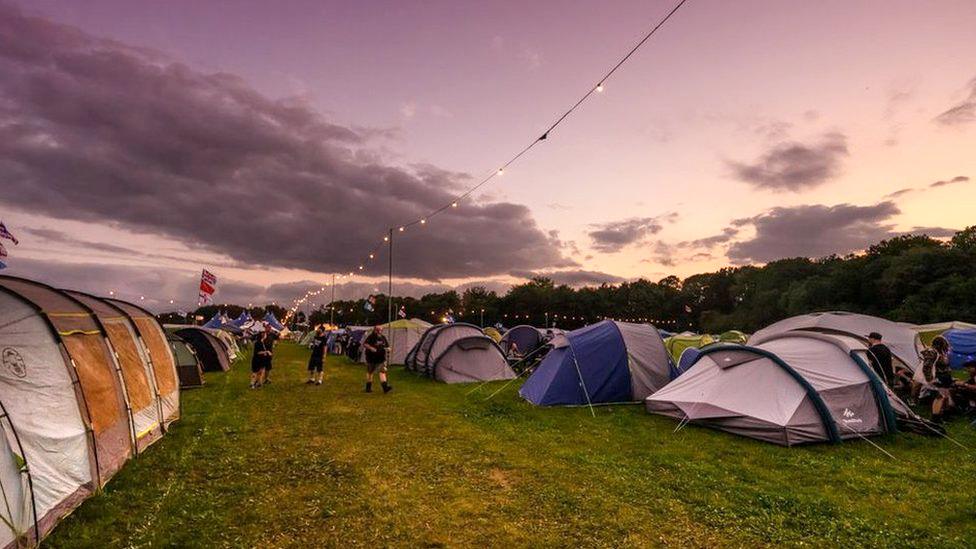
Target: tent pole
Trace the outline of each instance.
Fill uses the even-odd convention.
[[[591,400],[582,375],[576,356],[574,348],[571,341],[567,338],[568,343],[576,370],[577,371],[581,386],[586,397],[587,403],[593,417],[596,417]]]
[[[393,267],[393,238],[394,232],[392,226],[388,233],[389,238],[388,289],[388,326],[392,323],[393,281],[392,283]],[[394,343],[391,332],[390,337],[390,348],[387,357],[388,365],[390,359],[393,355],[394,351],[393,347]]]

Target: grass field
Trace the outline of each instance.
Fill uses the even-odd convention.
[[[398,370],[392,372],[393,393],[361,393],[362,368],[343,359],[330,358],[324,386],[304,386],[306,350],[284,342],[276,354],[273,384],[254,392],[247,387],[247,366],[239,362],[229,374],[208,374],[206,388],[183,393],[183,418],[164,439],[124,468],[103,493],[91,499],[58,527],[46,543],[54,547],[191,546],[275,547],[356,546],[728,546],[787,545],[964,547],[976,545],[976,456],[942,439],[903,434],[874,440],[895,456],[894,461],[865,442],[783,448],[692,426],[676,432],[673,420],[646,414],[639,406],[600,407],[594,419],[586,408],[534,408],[518,398],[516,384],[490,400],[484,400],[500,383],[468,395],[473,387],[441,384]],[[976,448],[976,431],[959,422],[950,427],[951,435],[970,448]]]

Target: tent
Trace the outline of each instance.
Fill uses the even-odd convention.
[[[514,379],[516,375],[508,363],[499,346],[487,335],[471,335],[452,340],[431,362],[431,366],[422,372],[436,380],[451,384],[469,382]]]
[[[230,322],[231,324],[240,329],[243,329],[245,325],[254,320],[246,309],[235,319]]]
[[[0,276],[0,407],[0,426],[5,436],[0,437],[0,496],[4,501],[0,509],[0,546],[38,543],[59,521],[114,475],[132,454],[131,432],[122,383],[104,329],[94,314],[80,302],[64,293],[42,284],[14,277]]]
[[[903,324],[896,323],[882,318],[847,312],[825,312],[796,316],[782,320],[760,330],[751,336],[749,340],[750,345],[771,335],[796,330],[805,330],[831,334],[843,335],[854,338],[862,342],[866,342],[866,335],[872,332],[879,332],[883,337],[883,341],[890,349],[894,357],[910,370],[915,372],[919,365],[919,352],[922,347],[919,337],[913,329]]]
[[[705,334],[697,334],[689,332],[684,332],[664,339],[666,348],[674,361],[678,362],[683,352],[689,348],[701,348],[716,341],[712,336]]]
[[[950,356],[950,364],[953,369],[962,369],[966,364],[976,361],[976,329],[950,329],[942,334],[948,340],[951,349]]]
[[[192,347],[184,340],[175,334],[170,333],[166,336],[177,366],[180,388],[188,388],[201,387],[205,384],[204,375],[201,363]]]
[[[484,334],[490,337],[497,343],[501,341],[502,335],[498,330],[493,327],[487,327],[483,329]]]
[[[166,339],[166,335],[163,328],[156,318],[149,311],[128,302],[114,299],[105,299],[110,303],[124,312],[132,322],[144,350],[145,354],[151,365],[163,418],[164,430],[173,422],[179,419],[180,414],[179,385],[175,360]]]
[[[930,345],[932,341],[936,336],[940,335],[949,330],[971,330],[976,329],[976,324],[958,321],[945,322],[919,325],[904,324],[910,327],[919,334],[921,343],[925,345]]]
[[[216,329],[214,330],[208,330],[208,332],[219,340],[228,356],[229,361],[231,362],[235,361],[240,351],[239,347],[235,338],[228,332],[222,329]]]
[[[527,325],[518,325],[508,330],[503,336],[499,344],[502,350],[508,355],[513,342],[515,344],[520,355],[528,355],[544,344],[544,340],[543,333],[537,328]]]
[[[395,320],[391,323],[381,325],[390,344],[391,350],[391,354],[388,361],[389,364],[404,364],[407,355],[413,346],[417,344],[426,331],[431,328],[432,324],[417,318]]]
[[[748,335],[738,330],[729,330],[720,334],[717,339],[719,342],[728,343],[745,344],[748,339]]]
[[[266,324],[270,325],[273,330],[277,332],[280,332],[286,328],[282,325],[271,311],[268,311],[265,316],[263,320]]]
[[[638,402],[670,382],[677,374],[658,331],[651,325],[605,320],[558,336],[552,342],[553,348],[520,390],[520,396],[537,405],[582,405],[599,403]]]
[[[197,326],[177,325],[165,325],[167,332],[176,334],[192,347],[202,366],[204,372],[229,371],[230,367],[229,356],[223,345],[216,336]]]
[[[433,365],[433,360],[440,356],[455,340],[469,336],[484,336],[480,327],[465,323],[451,323],[431,326],[408,352],[404,359],[404,365],[411,370],[421,372],[429,372]]]
[[[138,337],[134,324],[122,310],[108,302],[84,293],[72,291],[64,292],[82,303],[94,313],[104,328],[117,360],[126,395],[132,431],[131,435],[136,444],[136,451],[139,452],[162,436],[164,420],[151,362]]]
[[[231,322],[222,311],[219,311],[213,315],[202,327],[215,330],[221,328],[224,324],[228,324]]]
[[[751,345],[718,344],[702,349],[699,358],[691,368],[665,387],[647,398],[645,403],[647,411],[757,439],[787,446],[812,442],[836,442],[897,431],[898,420],[914,424],[925,423],[888,389],[868,365],[865,345],[858,340],[847,336],[811,331],[790,331],[753,338]]]

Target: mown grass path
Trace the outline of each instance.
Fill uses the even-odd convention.
[[[183,393],[183,418],[168,436],[123,470],[104,490],[63,522],[45,544],[52,547],[583,546],[730,546],[787,545],[964,547],[976,545],[976,456],[942,439],[903,434],[874,440],[895,456],[894,461],[865,442],[782,448],[692,426],[674,433],[676,422],[647,414],[638,406],[600,407],[594,419],[586,408],[535,408],[517,398],[517,383],[490,400],[484,398],[501,385],[493,384],[468,396],[471,386],[446,386],[397,370],[392,373],[394,393],[362,394],[362,367],[330,356],[324,386],[304,386],[307,350],[286,342],[277,351],[272,385],[255,391],[247,389],[247,364],[239,362],[229,374],[208,374],[206,388]],[[951,435],[976,450],[976,431],[959,422],[951,427]]]

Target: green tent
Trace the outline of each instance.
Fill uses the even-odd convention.
[[[697,334],[687,332],[671,336],[664,340],[666,348],[676,364],[682,353],[689,348],[700,348],[716,341],[713,336],[706,334]]]
[[[745,344],[748,339],[748,335],[743,332],[736,330],[731,330],[724,332],[718,336],[718,341],[725,343]]]

